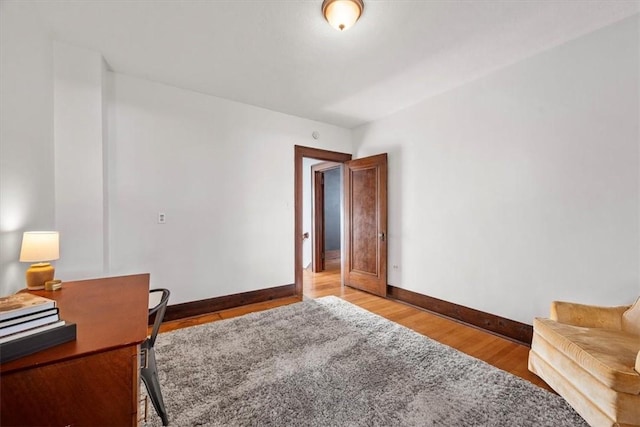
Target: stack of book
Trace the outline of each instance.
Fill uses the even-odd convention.
[[[66,322],[60,318],[58,309],[54,300],[29,293],[20,293],[0,298],[0,364],[41,350],[76,339],[76,324]]]

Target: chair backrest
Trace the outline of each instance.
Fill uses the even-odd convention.
[[[622,330],[626,332],[631,333],[635,335],[640,336],[640,296],[631,307],[622,314]]]
[[[149,308],[149,318],[155,314],[155,318],[153,326],[152,332],[149,338],[149,343],[152,347],[155,343],[156,338],[161,324],[163,320],[169,298],[171,292],[167,289],[163,289],[159,288],[150,290],[150,295],[154,293],[161,293],[160,301],[154,306]]]

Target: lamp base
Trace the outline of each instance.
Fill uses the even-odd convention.
[[[31,265],[26,272],[26,282],[28,290],[40,290],[44,289],[45,282],[53,280],[55,270],[53,266],[49,263],[37,263]]]

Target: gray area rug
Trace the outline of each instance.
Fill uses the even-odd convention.
[[[160,334],[156,345],[161,384],[170,422],[174,426],[210,425],[215,426],[575,426],[588,425],[561,398],[528,382],[335,297],[325,297],[231,319]],[[162,425],[151,406],[147,425]]]

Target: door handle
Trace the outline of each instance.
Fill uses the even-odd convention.
[[[381,241],[385,241],[385,234],[384,232],[380,232],[379,235],[380,242]]]

